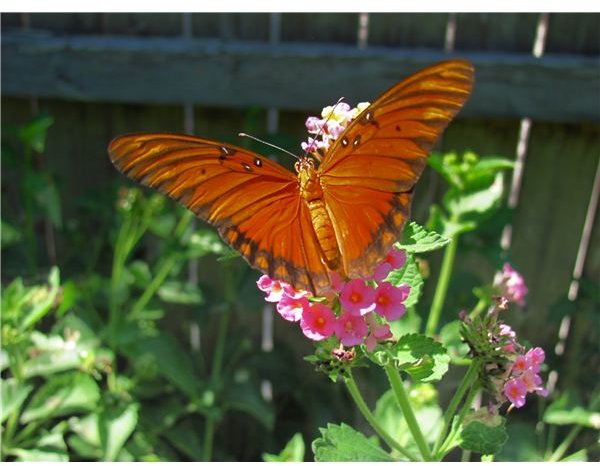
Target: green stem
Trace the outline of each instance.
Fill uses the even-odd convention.
[[[434,335],[437,329],[446,295],[457,250],[458,240],[458,233],[451,240],[445,251],[439,277],[436,288],[431,308],[426,326],[426,335],[430,336]]]
[[[444,442],[442,446],[436,454],[435,460],[441,461],[448,452],[453,448],[452,443],[463,422],[466,415],[469,411],[471,407],[473,400],[477,393],[479,389],[478,383],[471,384],[470,390],[468,394],[457,418],[456,429],[452,430]]]
[[[164,282],[170,272],[176,264],[177,260],[177,254],[173,254],[164,260],[159,267],[154,277],[150,283],[145,289],[142,295],[138,299],[132,307],[130,313],[127,318],[130,320],[134,320],[144,309],[148,303]]]
[[[226,339],[231,309],[228,309],[221,313],[219,320],[219,325],[211,372],[211,388],[216,391],[219,390],[221,373],[223,363]],[[216,424],[216,420],[212,412],[209,412],[206,418],[204,438],[203,460],[207,462],[212,461],[212,454]]]
[[[475,361],[472,361],[462,381],[450,402],[444,417],[444,423],[434,447],[434,455],[438,455],[439,449],[443,442],[448,429],[451,423],[455,413],[460,403],[468,389],[472,386],[474,378],[476,377],[479,370],[479,363]]]
[[[581,430],[582,426],[576,424],[571,430],[560,445],[557,448],[547,461],[552,462],[558,462],[563,456],[573,441],[577,436]]]
[[[477,316],[488,307],[489,304],[487,299],[483,298],[480,298],[478,302],[469,315],[469,318],[473,319]]]
[[[3,446],[6,445],[10,447],[12,442],[16,427],[18,419],[20,413],[19,410],[14,410],[9,416],[7,422],[5,431],[3,437]]]
[[[397,370],[389,365],[385,366],[385,370],[399,406],[409,429],[420,451],[422,456],[425,461],[432,461],[432,456],[421,430],[417,421],[401,378]]]
[[[203,462],[210,462],[212,457],[213,443],[214,439],[215,427],[215,422],[213,417],[209,415],[206,419],[204,436],[203,457]]]
[[[411,461],[420,461],[415,456],[399,444],[395,439],[391,437],[379,423],[369,409],[360,392],[353,376],[352,372],[348,370],[347,376],[344,380],[347,388],[362,415],[373,429],[387,444],[390,448],[399,452]]]

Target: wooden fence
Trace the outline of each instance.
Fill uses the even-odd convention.
[[[571,290],[571,299],[576,299],[580,276],[600,284],[600,217],[596,215],[600,180],[600,14],[174,14],[2,14],[2,122],[19,123],[42,108],[55,117],[45,156],[47,167],[62,175],[67,213],[70,200],[87,190],[100,189],[117,175],[106,155],[106,143],[117,134],[133,131],[186,131],[213,138],[235,141],[249,111],[265,116],[255,133],[287,133],[302,140],[304,118],[344,95],[350,103],[371,99],[411,72],[451,55],[470,59],[476,67],[476,88],[464,111],[445,134],[440,149],[471,149],[482,155],[492,154],[515,157],[518,162],[511,184],[512,225],[499,237],[511,261],[525,276],[530,288],[529,307],[541,323],[548,317],[548,308]],[[441,189],[436,177],[427,173],[420,184],[414,210],[415,219],[424,221],[429,203],[438,197]],[[466,251],[458,265],[459,272],[490,278],[494,271]],[[531,328],[523,333],[533,335],[539,329]]]

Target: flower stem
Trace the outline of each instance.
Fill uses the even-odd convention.
[[[387,375],[402,413],[409,429],[425,461],[432,461],[432,456],[425,439],[422,433],[417,421],[401,378],[397,370],[389,365],[385,366],[385,368]]]
[[[475,361],[472,361],[462,381],[450,402],[444,416],[444,423],[434,447],[434,455],[437,455],[440,447],[443,442],[445,436],[460,402],[463,398],[469,387],[472,385],[474,377],[476,377],[479,369],[479,363]]]
[[[471,384],[469,392],[461,409],[458,415],[456,424],[457,428],[452,430],[444,442],[442,446],[436,453],[435,459],[440,462],[448,452],[453,448],[452,443],[467,413],[468,413],[474,399],[479,389],[478,383]]]
[[[405,449],[393,438],[386,432],[376,419],[369,409],[360,392],[351,371],[348,371],[347,376],[344,380],[347,388],[361,413],[375,431],[387,444],[391,448],[399,452],[411,461],[418,461],[419,459]]]
[[[478,302],[469,315],[469,318],[473,319],[475,317],[479,315],[479,314],[489,306],[487,299],[483,298],[480,298]]]
[[[576,424],[567,435],[563,441],[557,448],[554,452],[546,461],[553,462],[557,462],[561,460],[566,451],[582,429],[582,426]]]
[[[438,281],[428,319],[426,326],[426,335],[430,336],[434,335],[437,329],[443,306],[447,291],[456,254],[458,242],[458,233],[451,240],[445,251]]]

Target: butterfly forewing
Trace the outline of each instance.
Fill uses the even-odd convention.
[[[216,227],[224,241],[239,252],[253,266],[275,278],[285,280],[305,289],[323,289],[329,285],[329,275],[319,256],[319,250],[306,206],[299,196],[297,178],[293,173],[271,160],[242,148],[214,141],[184,135],[161,133],[146,133],[121,136],[113,140],[109,147],[109,154],[116,167],[129,177],[147,186],[155,188],[178,201],[202,219]]]
[[[350,277],[369,275],[398,237],[410,212],[411,191],[425,167],[428,154],[450,121],[462,107],[470,94],[473,82],[473,66],[466,61],[454,60],[441,63],[425,69],[400,82],[379,97],[354,120],[339,137],[327,153],[319,169],[324,198],[341,251],[345,267]]]

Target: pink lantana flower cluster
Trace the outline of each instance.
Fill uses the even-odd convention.
[[[531,349],[524,354],[517,355],[509,369],[508,378],[504,385],[503,393],[510,402],[517,408],[524,406],[527,393],[536,392],[543,396],[547,395],[546,389],[542,387],[542,380],[539,374],[541,366],[545,358],[545,354],[543,348],[536,347]]]
[[[306,128],[311,135],[306,142],[301,143],[302,150],[308,153],[316,153],[320,150],[327,150],[333,141],[337,139],[344,130],[350,121],[354,119],[359,114],[371,104],[367,102],[359,103],[356,108],[351,108],[346,102],[339,102],[337,105],[324,107],[321,113],[321,118],[314,116],[308,117],[305,123]]]
[[[392,269],[402,268],[406,260],[406,253],[393,247],[385,259],[377,268],[370,279],[354,279],[344,282],[338,276],[333,282],[333,288],[327,297],[314,298],[309,291],[298,291],[291,285],[264,275],[257,281],[258,288],[266,294],[265,301],[276,303],[277,312],[286,320],[299,323],[304,335],[311,340],[318,341],[335,336],[344,347],[365,344],[368,351],[372,351],[377,343],[388,339],[393,336],[388,323],[398,319],[407,311],[404,302],[409,296],[410,286],[403,284],[397,287],[384,280]]]
[[[505,263],[503,266],[502,272],[498,274],[495,281],[495,285],[501,295],[506,297],[510,302],[514,302],[521,306],[525,306],[525,298],[528,292],[528,289],[525,283],[523,276],[513,269],[509,263]]]

